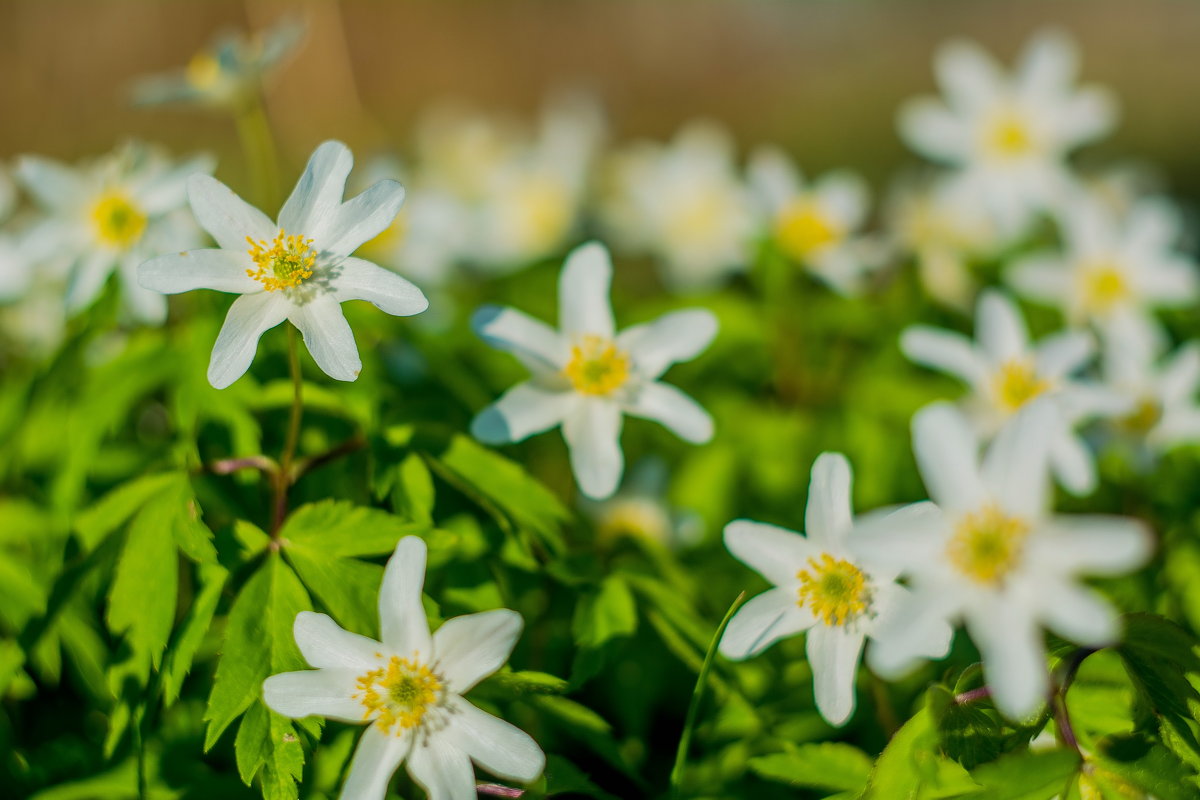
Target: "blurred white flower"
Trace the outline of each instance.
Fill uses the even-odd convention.
[[[664,462],[654,458],[643,460],[630,470],[619,491],[608,499],[597,501],[584,498],[583,509],[592,520],[600,542],[610,544],[623,537],[646,540],[671,550],[678,550],[697,544],[702,534],[702,523],[697,515],[679,512],[671,507],[666,497],[668,473]]]
[[[16,206],[17,200],[17,189],[7,166],[0,164],[0,223],[4,223],[12,213]]]
[[[296,18],[283,18],[271,27],[247,37],[239,32],[224,33],[207,48],[195,54],[183,70],[143,77],[133,85],[132,94],[135,104],[148,106],[179,103],[235,109],[254,99],[260,90],[263,77],[288,57],[302,40],[306,30],[304,23]]]
[[[692,398],[658,379],[673,363],[690,360],[706,348],[717,332],[716,318],[704,309],[677,311],[616,334],[609,294],[613,269],[607,249],[594,241],[575,249],[566,260],[559,282],[560,331],[511,308],[483,307],[473,315],[472,327],[490,345],[513,353],[534,375],[511,389],[474,419],[470,429],[476,438],[490,444],[516,442],[560,425],[570,451],[571,466],[582,493],[596,499],[608,497],[616,490],[624,468],[619,440],[624,413],[657,421],[691,443],[704,443],[712,437],[712,418]]]
[[[828,173],[808,184],[788,156],[778,148],[764,147],[752,154],[748,168],[749,182],[766,223],[771,238],[782,253],[839,292],[850,294],[859,289],[864,274],[875,265],[869,257],[860,230],[869,212],[869,195],[866,183],[857,175],[845,170]]]
[[[94,302],[113,273],[117,273],[125,310],[137,321],[160,324],[166,317],[166,299],[138,284],[136,272],[139,263],[157,251],[198,246],[204,238],[186,207],[186,187],[189,174],[212,171],[213,158],[202,155],[175,163],[158,149],[132,142],[105,157],[76,168],[48,158],[30,155],[19,158],[16,173],[18,180],[45,214],[28,229],[19,251],[31,258],[46,258],[46,263],[32,265],[67,277],[66,306],[68,313],[76,313]]]
[[[907,102],[899,114],[899,133],[912,148],[930,159],[957,168],[957,177],[985,202],[1006,235],[1018,235],[1039,211],[1047,210],[1071,182],[1066,160],[1072,150],[1109,132],[1115,123],[1115,102],[1107,91],[1096,87],[1075,88],[1079,56],[1072,40],[1058,32],[1046,30],[1037,33],[1024,48],[1014,73],[1008,76],[986,51],[973,42],[957,40],[940,46],[935,59],[935,72],[945,99],[919,98]]]
[[[915,259],[921,285],[929,296],[946,306],[969,313],[977,288],[970,267],[972,261],[988,257],[1001,246],[1002,241],[990,214],[962,182],[944,178],[906,176],[897,182],[890,193],[885,209],[885,225],[894,247]]]
[[[766,524],[739,519],[725,527],[724,539],[729,552],[771,582],[774,587],[750,600],[731,618],[718,649],[728,658],[742,660],[758,654],[780,639],[807,631],[806,653],[813,672],[816,706],[823,717],[833,725],[843,725],[855,711],[855,677],[866,639],[876,641],[888,631],[887,619],[909,591],[897,583],[895,568],[879,569],[852,554],[851,468],[843,455],[823,452],[813,464],[805,521],[807,536]],[[908,631],[909,640],[904,643],[914,657],[939,658],[947,653],[953,631],[944,620],[935,620],[919,631]],[[908,663],[883,663],[885,673],[892,676],[904,671]]]
[[[1092,335],[1082,330],[1064,331],[1042,339],[1036,346],[1029,341],[1028,331],[1016,305],[1000,291],[987,290],[981,294],[976,311],[976,335],[974,341],[956,332],[925,326],[909,326],[900,337],[901,348],[908,359],[948,373],[964,381],[972,390],[964,405],[977,435],[989,441],[1014,415],[1036,399],[1048,399],[1059,408],[1050,434],[1050,465],[1063,487],[1075,494],[1089,494],[1096,486],[1095,460],[1087,444],[1073,429],[1091,418],[1127,413],[1131,404],[1120,394],[1073,376],[1091,361],[1096,352]]]
[[[1152,551],[1152,537],[1138,520],[1096,515],[1054,515],[1049,511],[1047,469],[1057,410],[1048,402],[1034,402],[1007,424],[980,461],[978,443],[962,415],[949,404],[937,403],[918,412],[913,421],[913,447],[931,502],[914,504],[885,516],[861,517],[851,539],[856,554],[899,571],[912,590],[888,619],[888,630],[877,646],[887,661],[915,656],[914,644],[932,620],[962,620],[982,656],[985,679],[997,708],[1010,719],[1028,718],[1045,700],[1049,687],[1043,625],[1067,640],[1089,647],[1110,646],[1120,638],[1120,623],[1114,610],[1102,596],[1079,581],[1079,575],[1121,575],[1144,564]]]
[[[678,290],[708,289],[746,267],[753,230],[750,196],[736,169],[733,140],[725,130],[710,122],[693,122],[681,129],[670,146],[643,141],[615,154],[607,168],[607,185],[601,201],[601,218],[620,250],[648,254],[659,261],[666,283]]]
[[[417,536],[401,538],[387,565],[379,596],[381,642],[344,630],[329,616],[306,611],[296,615],[294,637],[306,661],[317,669],[272,675],[263,683],[263,700],[273,711],[295,719],[315,715],[353,724],[366,724],[339,796],[345,800],[383,800],[395,770],[406,760],[408,773],[435,800],[474,800],[477,792],[472,762],[498,776],[525,784],[535,779],[544,769],[545,756],[534,740],[515,726],[481,710],[461,696],[508,660],[523,627],[520,615],[506,608],[452,618],[431,635],[421,598],[426,562],[426,545]]]
[[[317,147],[275,224],[223,184],[206,175],[193,175],[186,186],[194,215],[216,240],[220,248],[173,253],[149,260],[139,267],[139,279],[146,288],[169,294],[204,288],[238,294],[214,345],[207,377],[215,388],[225,388],[244,374],[252,361],[262,333],[288,319],[302,332],[305,344],[321,370],[337,380],[355,381],[361,368],[356,342],[339,304],[347,300],[367,300],[390,315],[413,315],[426,309],[428,302],[419,289],[408,281],[368,261],[350,256],[359,246],[384,230],[395,218],[405,193],[396,181],[384,181],[343,203],[344,187],[354,161],[347,146],[330,140]]]
[[[1070,325],[1093,324],[1108,343],[1132,337],[1152,349],[1164,342],[1164,333],[1152,313],[1154,308],[1192,305],[1200,295],[1200,277],[1195,263],[1177,249],[1183,226],[1179,211],[1164,198],[1146,198],[1136,201],[1127,215],[1120,216],[1093,199],[1078,194],[1060,213],[1064,248],[1062,252],[1044,252],[1028,256],[1012,266],[1006,278],[1018,292],[1032,300],[1059,307]]]
[[[1160,356],[1159,351],[1146,348],[1135,340],[1113,341],[1104,354],[1104,376],[1109,387],[1125,396],[1131,411],[1117,422],[1119,428],[1141,440],[1150,452],[1162,452],[1175,446],[1200,442],[1200,404],[1196,395],[1200,387],[1200,342],[1188,342],[1167,356]]]

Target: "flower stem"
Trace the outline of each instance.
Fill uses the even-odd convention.
[[[238,134],[250,174],[255,202],[262,208],[273,210],[279,207],[279,173],[276,149],[261,94],[255,91],[252,98],[243,103],[235,117]]]
[[[297,338],[295,328],[287,325],[289,371],[293,385],[293,400],[290,412],[288,429],[283,452],[279,464],[279,469],[275,476],[275,496],[271,532],[273,538],[277,536],[287,512],[287,492],[294,480],[293,463],[300,429],[303,407],[302,379],[299,362]]]
[[[961,705],[990,697],[991,693],[990,687],[985,685],[980,687],[962,692],[955,696],[954,701],[956,704]]]
[[[1079,648],[1064,665],[1056,689],[1052,698],[1052,704],[1056,726],[1059,733],[1059,737],[1064,744],[1082,755],[1076,735],[1069,717],[1069,713],[1066,704],[1066,695],[1083,660],[1096,651],[1086,648]]]
[[[701,666],[686,716],[684,726],[679,743],[673,768],[670,775],[670,792],[672,797],[680,797],[683,773],[694,727],[708,676],[718,645],[729,622],[736,611],[746,599],[744,590],[737,597],[729,608],[714,635]]]

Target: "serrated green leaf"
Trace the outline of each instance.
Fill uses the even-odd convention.
[[[270,743],[269,738],[269,711],[262,703],[254,702],[241,718],[234,744],[237,770],[242,782],[249,786],[265,760]]]
[[[845,743],[826,742],[792,747],[784,752],[749,759],[748,765],[752,771],[764,778],[800,787],[832,790],[861,791],[865,788],[872,768],[872,759],[856,747]]]
[[[325,556],[314,549],[292,542],[285,546],[284,553],[304,584],[340,624],[346,629],[378,639],[378,596],[384,570],[382,566],[352,559]]]
[[[107,535],[121,526],[152,498],[158,496],[178,480],[178,473],[171,472],[137,478],[116,488],[77,516],[74,527],[86,550],[91,550]]]
[[[1200,676],[1200,656],[1197,652],[1198,643],[1195,637],[1180,626],[1153,614],[1130,614],[1125,618],[1125,637],[1118,651],[1139,696],[1193,753],[1200,755],[1200,741],[1197,737],[1196,719],[1200,711],[1200,694],[1188,676]]]
[[[936,727],[942,751],[969,770],[979,764],[993,760],[1000,755],[1006,744],[1001,724],[992,709],[983,707],[978,703],[957,703],[953,692],[943,686],[930,687],[927,695],[928,705]]]
[[[1072,777],[1079,768],[1080,760],[1078,754],[1071,750],[1061,749],[1048,751],[1026,751],[1006,755],[972,771],[971,777],[985,789],[972,800],[1048,800],[1063,793]]]
[[[228,575],[225,569],[216,564],[203,567],[199,570],[200,589],[194,598],[183,621],[180,625],[164,659],[162,670],[163,706],[170,706],[177,700],[184,681],[191,668],[196,653],[209,629]]]
[[[393,511],[403,519],[410,522],[431,525],[433,518],[432,513],[435,500],[435,489],[432,477],[426,464],[417,453],[409,453],[396,468],[395,478],[390,494]]]
[[[427,534],[430,529],[428,525],[407,522],[382,510],[359,506],[343,501],[327,500],[302,506],[294,511],[288,518],[280,532],[281,539],[308,547],[326,557],[376,556],[390,554],[402,536]]]
[[[939,753],[936,731],[928,708],[922,708],[898,730],[876,762],[864,798],[871,800],[902,800],[906,798],[929,800],[971,793],[979,788],[964,768]]]
[[[1200,795],[1200,787],[1196,782],[1196,771],[1161,744],[1139,734],[1127,734],[1108,737],[1099,743],[1095,759],[1100,766],[1147,795],[1164,800],[1192,800]]]

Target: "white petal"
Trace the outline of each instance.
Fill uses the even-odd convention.
[[[806,654],[814,675],[814,692],[817,709],[828,722],[835,726],[844,725],[852,715],[856,704],[855,689],[855,679],[865,640],[864,634],[849,631],[839,626],[818,625],[808,632],[806,646]]]
[[[75,266],[72,271],[64,303],[68,311],[73,313],[91,305],[100,294],[116,266],[116,257],[111,250],[93,250],[85,255]]]
[[[776,642],[812,628],[817,622],[814,616],[806,609],[799,606],[796,591],[775,587],[754,597],[741,607],[730,621],[719,644],[719,650],[724,657],[734,660],[743,660],[759,654]]]
[[[936,403],[925,407],[914,415],[912,426],[913,449],[919,469],[929,495],[940,508],[951,511],[976,509],[987,499],[978,464],[978,445],[975,437],[963,416],[950,404]]]
[[[211,174],[215,166],[215,158],[207,154],[195,156],[161,172],[138,188],[137,198],[141,207],[152,215],[165,214],[183,206],[187,201],[187,186],[190,175],[198,173]]]
[[[445,678],[449,690],[458,694],[464,694],[485,677],[495,672],[506,662],[520,635],[523,625],[522,618],[517,612],[506,609],[497,609],[489,611],[456,617],[446,621],[433,635],[433,649],[439,672]]]
[[[366,260],[350,257],[342,260],[338,266],[334,284],[335,299],[339,302],[350,300],[367,300],[386,313],[397,316],[408,316],[423,312],[429,305],[428,300],[418,287],[395,273]]]
[[[657,379],[673,364],[691,360],[707,348],[717,333],[718,325],[715,315],[704,309],[687,309],[666,314],[650,323],[630,327],[617,336],[617,343],[620,348],[627,351],[637,367],[640,375],[651,380]]]
[[[1139,271],[1134,277],[1137,283],[1137,290],[1143,298],[1161,306],[1174,307],[1191,305],[1195,301],[1200,283],[1200,276],[1194,263],[1182,258],[1167,258]]]
[[[857,560],[882,571],[894,573],[912,570],[935,561],[944,545],[946,525],[945,515],[934,503],[926,501],[892,509],[880,509],[854,518],[853,528],[843,543]]]
[[[1075,643],[1088,647],[1102,648],[1116,644],[1120,638],[1120,622],[1113,608],[1101,594],[1088,588],[1058,581],[1045,581],[1039,585],[1039,601],[1042,622],[1057,634]]]
[[[1023,357],[1028,349],[1028,336],[1024,321],[1014,303],[1002,293],[994,290],[985,290],[980,297],[977,309],[976,327],[979,340],[984,350],[994,362],[1002,362]]]
[[[569,447],[572,470],[583,494],[593,499],[605,499],[617,489],[623,470],[623,456],[619,441],[622,425],[622,418],[619,406],[610,400],[595,398],[583,398],[563,421],[563,435]]]
[[[413,745],[413,738],[410,734],[398,735],[383,732],[376,725],[371,725],[365,731],[359,742],[350,765],[348,773],[339,795],[339,800],[383,800],[392,776]]]
[[[560,330],[569,338],[585,335],[596,335],[609,340],[614,336],[614,326],[611,305],[609,300],[612,272],[611,260],[607,251],[600,243],[590,242],[575,249],[568,256],[560,277],[559,288],[559,302]]]
[[[222,249],[245,253],[250,249],[247,237],[257,241],[270,241],[277,235],[277,228],[262,212],[247,203],[221,182],[205,174],[193,174],[187,181],[188,196],[193,213],[200,224],[209,233]]]
[[[1007,271],[1005,276],[1009,285],[1013,287],[1020,295],[1038,302],[1055,305],[1066,305],[1072,293],[1072,273],[1058,256],[1042,254],[1030,256],[1015,263]]]
[[[820,548],[828,551],[841,539],[848,534],[852,523],[851,485],[852,475],[848,460],[841,453],[827,452],[819,455],[812,466],[806,510],[805,527],[807,538]]]
[[[1030,613],[1016,603],[1003,601],[990,604],[986,609],[979,609],[966,617],[968,632],[981,653],[986,681],[997,709],[1011,720],[1026,720],[1044,703],[1049,686],[1043,637]]]
[[[292,718],[299,718],[315,715],[353,723],[360,723],[365,719],[366,707],[353,697],[357,689],[356,680],[361,673],[353,669],[317,669],[278,674],[268,677],[263,683],[263,699],[267,706],[277,713]]]
[[[453,698],[454,711],[449,728],[438,736],[451,742],[455,748],[467,754],[475,763],[492,774],[505,779],[522,783],[532,782],[543,772],[546,757],[536,742],[527,734],[515,726],[484,711],[462,698]]]
[[[954,633],[948,621],[960,610],[956,604],[948,603],[943,590],[939,586],[920,586],[914,591],[897,593],[894,605],[882,614],[872,632],[872,644],[867,653],[868,663],[873,672],[887,680],[897,680],[907,675],[922,661],[928,658],[940,658],[946,655]]]
[[[952,106],[960,110],[976,110],[988,105],[997,94],[1005,82],[1002,72],[992,57],[975,42],[960,39],[950,41],[940,46],[935,55],[935,70],[939,84],[945,93]]]
[[[531,371],[544,372],[559,372],[567,363],[570,357],[570,349],[558,332],[549,326],[515,309],[495,306],[483,306],[474,313],[471,321],[472,329],[491,346],[515,354]]]
[[[262,290],[262,286],[247,273],[248,258],[245,252],[236,252],[220,249],[203,249],[163,255],[144,262],[138,267],[138,281],[143,287],[166,294],[175,294],[201,288],[243,294],[255,293]]]
[[[757,149],[749,158],[747,169],[747,178],[767,214],[776,214],[801,192],[802,178],[789,156],[777,147],[765,146]]]
[[[1195,396],[1200,383],[1200,343],[1193,342],[1180,347],[1163,368],[1160,377],[1160,388],[1164,404],[1169,408],[1189,403]]]
[[[293,628],[294,638],[302,654],[309,665],[318,668],[347,668],[362,671],[372,668],[381,655],[381,644],[367,637],[344,630],[329,615],[302,610],[297,615]]]
[[[287,316],[303,335],[304,343],[317,364],[327,375],[338,380],[353,381],[357,379],[362,367],[353,333],[336,299],[328,294],[320,294],[301,305],[293,305]]]
[[[329,223],[323,227],[321,238],[314,243],[320,250],[343,256],[351,254],[363,244],[377,236],[392,224],[399,212],[404,200],[405,192],[402,186],[395,180],[383,180],[338,207]]]
[[[133,319],[148,325],[162,325],[167,317],[168,309],[167,298],[160,293],[144,288],[137,283],[136,276],[137,257],[132,258],[127,255],[119,265],[118,276],[120,282],[123,305]]]
[[[931,160],[960,164],[970,158],[971,146],[970,131],[963,121],[939,101],[923,98],[919,98],[903,103],[898,116],[898,126],[901,137],[912,149]]]
[[[407,768],[410,775],[427,793],[429,800],[477,800],[474,771],[468,755],[454,746],[442,736],[434,735],[415,745],[408,760]]]
[[[341,206],[346,181],[353,165],[352,155],[345,145],[336,141],[325,141],[315,150],[289,198],[281,209],[278,219],[280,228],[291,234],[302,235],[320,242],[325,240],[324,234],[329,231]]]
[[[79,172],[56,160],[37,156],[25,155],[18,159],[14,172],[27,192],[41,205],[49,210],[66,211],[77,207],[85,201],[87,187]]]
[[[526,381],[511,388],[494,403],[483,410],[473,420],[470,428],[472,436],[484,443],[495,445],[522,441],[530,436],[543,432],[561,424],[579,402],[579,395],[572,391],[544,387],[533,381]]]
[[[1086,496],[1095,490],[1097,478],[1094,460],[1090,450],[1082,438],[1067,429],[1062,429],[1055,437],[1051,446],[1050,465],[1054,474],[1064,489],[1076,496]]]
[[[219,389],[227,387],[243,375],[251,364],[261,335],[284,320],[290,307],[287,299],[277,293],[261,292],[239,297],[233,302],[213,347],[208,373],[208,379],[211,385]]]
[[[983,479],[993,498],[1008,512],[1028,517],[1039,517],[1046,511],[1050,449],[1063,423],[1057,406],[1046,400],[1037,400],[1027,405],[1004,425],[988,449],[983,461],[982,471]]]
[[[1032,99],[1053,101],[1069,90],[1076,77],[1079,61],[1078,52],[1073,40],[1058,30],[1048,29],[1036,33],[1023,50],[1017,69],[1017,81],[1022,92]]]
[[[806,566],[809,559],[817,557],[822,553],[821,549],[800,534],[776,526],[745,520],[737,520],[726,525],[723,536],[725,545],[732,555],[761,574],[775,586],[789,588],[797,584],[797,573]]]
[[[675,387],[661,382],[651,382],[639,386],[635,394],[624,404],[623,409],[626,413],[658,422],[686,441],[701,445],[711,440],[713,433],[712,417],[693,399]]]
[[[916,363],[947,372],[973,386],[980,386],[987,381],[987,367],[971,341],[962,335],[941,329],[918,325],[905,328],[900,339],[900,346],[905,356]]]
[[[432,651],[429,627],[421,599],[425,573],[427,548],[423,540],[414,536],[406,536],[400,540],[386,566],[379,597],[379,607],[382,642],[392,651],[401,656],[411,658],[414,653],[427,660]]]
[[[1038,536],[1030,540],[1031,560],[1052,565],[1061,574],[1081,574],[1102,576],[1126,574],[1145,564],[1154,550],[1154,540],[1143,523],[1131,518],[1101,515],[1062,515],[1052,517]]]
[[[1072,146],[1097,139],[1111,131],[1116,123],[1118,104],[1115,95],[1106,89],[1098,87],[1079,89],[1057,107],[1057,132],[1065,145]]]
[[[1036,356],[1036,371],[1038,375],[1046,378],[1055,379],[1071,375],[1085,366],[1095,353],[1095,339],[1088,331],[1076,330],[1063,332],[1046,337],[1038,344]]]
[[[857,174],[844,170],[829,172],[821,178],[814,189],[821,203],[844,228],[852,230],[858,227],[865,217],[869,202],[869,190],[865,181]]]

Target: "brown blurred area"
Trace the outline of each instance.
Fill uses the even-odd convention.
[[[577,86],[594,89],[605,103],[617,135],[667,135],[681,122],[698,114],[728,123],[744,146],[772,140],[788,147],[813,169],[850,164],[877,178],[910,159],[894,134],[894,112],[904,97],[933,90],[930,58],[937,43],[956,33],[978,39],[1004,59],[1011,59],[1030,32],[1047,23],[1071,31],[1084,47],[1083,78],[1109,84],[1121,98],[1122,114],[1118,134],[1099,148],[1104,156],[1145,158],[1163,165],[1173,188],[1200,195],[1200,103],[1200,4],[1163,0],[892,0],[888,2],[663,0],[530,0],[391,2],[376,0],[277,2],[272,0],[3,0],[0,4],[0,158],[31,151],[66,157],[98,152],[129,136],[165,142],[178,151],[205,149],[237,158],[233,124],[208,112],[187,108],[131,109],[127,87],[135,76],[181,67],[222,28],[265,26],[289,10],[304,14],[311,28],[304,46],[270,83],[269,111],[282,147],[294,167],[318,141],[336,136],[359,148],[406,142],[413,118],[431,103],[452,97],[492,109],[531,113],[548,89]]]

